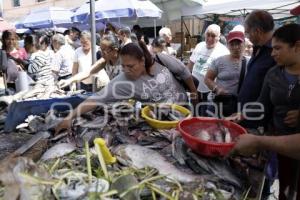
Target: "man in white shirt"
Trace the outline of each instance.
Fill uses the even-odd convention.
[[[172,35],[170,28],[166,27],[164,27],[160,29],[159,34],[160,37],[164,38],[165,42],[166,42],[166,46],[167,54],[171,55],[176,56],[177,53],[175,49],[171,47]]]
[[[205,32],[205,41],[199,43],[195,48],[190,58],[190,60],[187,66],[189,68],[193,75],[199,81],[198,90],[200,93],[199,97],[202,102],[206,102],[208,94],[209,94],[210,90],[204,82],[204,77],[213,59],[224,55],[228,55],[229,53],[228,49],[224,45],[219,42],[221,33],[220,26],[214,24],[210,24],[207,28]],[[206,115],[206,106],[202,106],[200,115]]]
[[[55,64],[53,68],[54,73],[58,75],[58,81],[62,80],[63,79],[67,79],[71,77],[72,75],[73,62],[74,58],[75,52],[72,47],[68,44],[66,44],[64,36],[61,34],[56,34],[52,36],[52,45],[53,47],[55,52],[54,61]]]
[[[80,36],[81,47],[80,47],[75,50],[75,54],[73,67],[72,74],[73,76],[78,73],[84,71],[90,70],[92,63],[91,42],[91,36],[90,32],[86,31],[83,31]],[[98,72],[99,87],[103,87],[104,86],[109,82],[109,78],[107,74],[104,69],[103,69]],[[93,82],[91,77],[89,77],[81,82],[80,85],[81,89],[83,89],[87,91],[92,91],[92,84]]]

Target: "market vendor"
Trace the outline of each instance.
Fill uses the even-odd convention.
[[[174,77],[178,75],[186,84],[190,88],[196,93],[196,88],[193,82],[191,74],[185,66],[174,60],[173,65],[163,66],[156,62],[154,60],[144,43],[140,42],[139,44],[133,43],[125,45],[120,51],[120,55],[123,73],[122,72],[116,77],[102,90],[83,102],[81,105],[71,112],[71,117],[65,118],[56,128],[56,133],[63,129],[69,129],[73,118],[79,115],[78,113],[82,114],[90,111],[96,108],[98,103],[110,103],[120,101],[127,99],[134,99],[139,101],[148,103],[156,102],[185,103],[187,100],[187,96],[184,87],[179,80]]]
[[[278,165],[280,189],[279,199],[291,199],[290,197],[296,194],[298,199],[300,199],[300,187],[299,180],[300,166],[298,161],[290,158],[299,159],[300,125],[300,67],[300,24],[288,24],[276,30],[273,35],[272,40],[272,55],[278,65],[271,69],[267,74],[264,81],[263,87],[257,102],[261,103],[264,107],[264,113],[265,119],[272,114],[272,121],[274,128],[273,136],[261,136],[245,135],[239,137],[233,151],[243,155],[249,155],[261,150],[270,150],[278,153]],[[246,118],[247,113],[244,113],[244,118]],[[286,196],[286,191],[288,191]]]

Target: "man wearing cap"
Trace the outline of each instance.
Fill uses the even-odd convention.
[[[219,110],[218,114],[221,116],[227,116],[235,112],[237,107],[237,102],[238,86],[240,75],[241,69],[243,65],[245,66],[247,62],[247,58],[243,57],[243,53],[245,48],[245,37],[243,32],[239,31],[230,31],[227,37],[228,48],[231,54],[219,57],[213,60],[205,76],[205,82],[209,89],[215,93],[215,103],[223,103],[222,110]]]
[[[206,102],[208,94],[209,94],[210,90],[204,82],[204,77],[213,59],[224,55],[228,55],[229,53],[228,49],[222,44],[219,42],[220,38],[221,31],[219,26],[215,24],[210,24],[207,28],[205,32],[205,41],[199,43],[195,48],[190,58],[190,60],[187,66],[192,72],[193,76],[199,80],[198,90],[200,93],[199,97],[202,102]],[[206,110],[206,105],[201,107],[200,115],[205,116],[207,115]]]

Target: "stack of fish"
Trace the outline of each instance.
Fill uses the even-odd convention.
[[[217,124],[219,125],[215,128],[211,128],[201,129],[195,132],[193,135],[198,138],[205,141],[209,141],[219,143],[230,143],[233,141],[232,138],[231,134],[228,128],[220,124]],[[214,127],[216,126],[211,126]]]
[[[229,162],[219,159],[202,158],[189,150],[185,145],[179,134],[175,129],[167,130],[154,130],[140,118],[135,117],[134,112],[127,107],[110,105],[107,113],[103,108],[99,108],[92,112],[87,113],[73,121],[72,134],[64,132],[48,140],[49,149],[45,152],[37,164],[26,158],[21,157],[7,160],[0,165],[0,180],[2,184],[0,188],[0,197],[7,199],[38,199],[42,197],[42,199],[102,199],[109,197],[117,199],[242,199],[242,193],[248,189],[248,183],[244,181],[248,178],[242,177],[233,170]],[[66,117],[67,113],[61,113],[53,110],[40,116],[33,116],[17,128],[25,134],[36,134],[46,129],[50,131],[59,122],[61,115]],[[93,140],[98,137],[104,138],[107,145],[117,158],[118,162],[107,166],[108,176],[106,177],[94,152]],[[88,144],[89,148],[84,148],[84,144]],[[53,120],[49,116],[56,116]]]

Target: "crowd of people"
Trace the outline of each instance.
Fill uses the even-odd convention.
[[[3,50],[7,52],[9,60],[9,66],[5,73],[8,87],[13,88],[19,70],[26,71],[35,82],[42,85],[57,84],[66,90],[82,89],[91,92],[93,87],[93,76],[97,77],[97,83],[98,91],[82,103],[80,107],[71,112],[71,116],[63,120],[56,128],[57,133],[63,129],[70,129],[72,118],[96,108],[97,103],[109,103],[131,98],[144,102],[160,102],[183,103],[191,99],[196,116],[205,116],[224,117],[229,120],[234,120],[249,130],[257,129],[263,126],[265,136],[250,134],[243,135],[238,138],[233,153],[245,155],[250,155],[262,150],[270,150],[278,153],[278,174],[280,181],[280,199],[287,199],[294,195],[300,197],[300,184],[295,184],[299,179],[299,160],[300,110],[300,24],[288,24],[274,30],[274,21],[272,15],[266,11],[256,10],[246,16],[243,26],[239,25],[229,32],[226,38],[226,46],[220,42],[221,34],[220,25],[212,24],[207,27],[204,34],[205,41],[200,42],[195,48],[186,66],[176,58],[176,51],[171,47],[172,35],[169,28],[163,27],[159,32],[159,37],[154,39],[150,45],[149,40],[139,27],[135,26],[132,30],[126,27],[115,30],[107,30],[99,37],[97,59],[93,65],[91,53],[91,32],[71,28],[65,35],[55,34],[51,37],[39,34],[28,35],[24,39],[24,48],[17,45],[17,35],[12,31],[5,31],[2,36]]]

